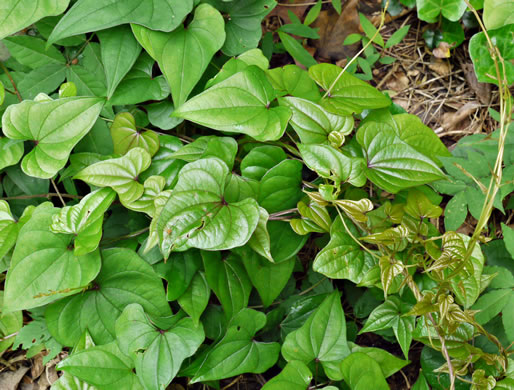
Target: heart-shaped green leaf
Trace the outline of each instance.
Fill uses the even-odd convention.
[[[211,291],[205,276],[203,272],[197,272],[193,278],[187,290],[177,299],[180,306],[193,320],[196,327],[199,323],[200,317],[207,306],[210,297]]]
[[[290,108],[293,114],[291,118],[290,122],[303,144],[330,144],[329,136],[332,132],[341,134],[342,136],[350,134],[353,129],[354,121],[352,116],[342,116],[333,114],[327,111],[321,106],[309,100],[292,97],[279,98],[279,104]]]
[[[49,203],[44,203],[35,209],[30,220],[21,228],[11,262],[11,266],[6,278],[4,312],[37,307],[47,304],[68,295],[77,293],[89,283],[99,272],[101,265],[100,255],[98,251],[78,257],[73,254],[71,243],[73,236],[51,233],[52,217],[59,211]],[[27,264],[30,264],[30,272],[27,272]]]
[[[240,0],[236,2],[229,2],[222,0],[206,0],[205,2],[210,4],[215,7],[221,12],[230,16],[226,22],[225,29],[227,33],[226,41],[222,49],[227,56],[235,56],[254,48],[258,45],[262,33],[261,26],[261,22],[264,17],[273,10],[277,3],[275,0]]]
[[[166,259],[172,250],[180,248],[182,250],[192,247],[209,250],[225,250],[244,245],[249,240],[257,225],[259,218],[259,207],[256,201],[250,198],[234,203],[228,203],[224,197],[224,190],[226,179],[229,173],[227,165],[222,161],[216,158],[206,158],[188,164],[181,170],[177,184],[158,218],[157,229],[162,252]]]
[[[87,167],[74,176],[74,179],[79,179],[89,184],[99,187],[110,187],[117,192],[123,202],[130,203],[140,198],[144,192],[144,186],[138,182],[138,178],[141,172],[145,171],[151,165],[151,157],[145,149],[139,148],[135,148],[129,150],[123,157],[101,161]]]
[[[230,170],[232,169],[238,148],[237,142],[231,137],[207,136],[203,136],[198,138],[194,141],[184,146],[171,155],[174,158],[179,159],[184,161],[191,162],[204,158],[211,157],[217,157],[226,163]]]
[[[132,67],[138,58],[141,51],[141,47],[138,43],[128,26],[121,26],[102,31],[97,34],[100,41],[101,55],[103,66],[105,73],[107,85],[107,99],[111,98],[119,84]]]
[[[308,367],[301,361],[292,360],[285,366],[279,374],[268,381],[262,388],[262,390],[281,390],[285,389],[292,390],[305,390],[311,381],[312,379],[312,374]]]
[[[220,252],[210,252],[204,251],[202,255],[207,282],[218,298],[221,303],[227,319],[229,319],[247,306],[251,291],[252,285],[243,265],[240,257],[232,254],[223,260]]]
[[[166,388],[176,375],[183,361],[194,354],[205,338],[202,326],[194,325],[190,318],[184,318],[175,323],[171,328],[164,330],[156,328],[147,317],[142,307],[137,304],[132,304],[126,307],[116,322],[116,337],[121,350],[126,354],[137,353],[135,361],[137,374],[146,390],[157,390]]]
[[[509,24],[514,24],[514,4],[509,0],[485,0],[484,5],[483,18],[485,27],[489,30],[496,29],[505,26]]]
[[[158,63],[170,86],[175,107],[180,107],[187,99],[189,95],[202,76],[213,56],[222,46],[225,41],[225,34],[223,17],[216,9],[207,4],[201,4],[195,10],[194,20],[186,27],[180,26],[170,33],[165,33],[151,30],[141,26],[133,25],[132,29],[137,39],[145,49]]]
[[[40,178],[51,178],[65,165],[73,148],[87,133],[95,123],[103,106],[103,100],[96,98],[67,98],[56,100],[34,101],[27,100],[8,107],[2,118],[2,130],[8,138],[19,140],[33,141],[36,146],[23,159],[21,165],[23,170],[27,175]]]
[[[436,22],[440,14],[450,21],[458,21],[464,13],[467,7],[465,0],[416,0],[418,17],[422,20],[431,23]]]
[[[404,316],[405,313],[409,312],[412,306],[405,303],[395,296],[390,296],[385,302],[374,309],[367,320],[365,325],[360,331],[360,333],[369,332],[385,329],[392,328],[406,358],[408,358],[408,353],[415,325],[415,316]]]
[[[75,353],[66,359],[60,362],[57,368],[64,371],[81,380],[93,386],[99,390],[111,390],[115,388],[130,390],[142,390],[143,388],[139,380],[133,372],[134,364],[131,358],[123,354],[118,347],[115,341],[108,344],[92,347]]]
[[[344,154],[330,145],[310,144],[297,144],[305,164],[312,170],[318,173],[322,177],[327,178],[338,184],[342,182],[348,182],[358,187],[363,186],[366,182],[365,170],[366,168],[366,161],[358,157],[349,157]]]
[[[89,253],[97,249],[101,238],[104,214],[110,206],[116,197],[116,193],[112,190],[108,188],[103,188],[90,193],[83,198],[78,205],[63,207],[58,214],[53,215],[52,220],[51,230],[55,233],[71,234],[75,236],[74,247],[74,256],[80,256]]]
[[[281,162],[266,172],[261,179],[259,189],[259,204],[271,213],[293,208],[303,195],[301,190],[302,176],[302,164],[297,160],[288,159]]]
[[[73,6],[57,24],[48,39],[49,44],[61,39],[88,32],[102,30],[122,24],[131,23],[142,25],[155,30],[171,31],[178,27],[193,8],[193,0],[184,0],[180,1],[170,0],[149,0],[142,3],[137,0],[127,0],[122,3],[118,3],[111,0],[78,0]]]
[[[123,248],[113,248],[102,251],[102,268],[89,290],[81,294],[58,301],[47,308],[45,315],[47,324],[52,335],[64,345],[71,346],[77,342],[86,328],[97,344],[105,344],[115,339],[115,321],[126,306],[132,303],[139,303],[147,313],[157,317],[165,317],[171,314],[165,295],[161,279],[154,272],[151,267],[132,250]]]
[[[47,16],[59,15],[65,11],[69,4],[69,0],[58,0],[50,2],[43,0],[5,0],[0,7],[0,40],[27,27],[39,20]]]
[[[306,99],[314,102],[318,102],[322,98],[318,87],[314,81],[309,77],[309,73],[305,70],[296,65],[285,65],[287,66],[271,69],[267,73],[268,78],[277,92],[278,96],[288,95],[303,99]]]
[[[340,361],[351,353],[347,343],[346,336],[346,324],[339,291],[335,291],[324,299],[320,306],[309,317],[302,327],[288,334],[282,346],[282,355],[287,361],[298,360],[307,364],[316,359],[322,363],[328,363]]]
[[[276,146],[265,145],[261,146],[258,146],[252,149],[243,159],[240,166],[242,175],[255,180],[261,180],[265,173],[279,163],[287,158],[287,156],[283,149]]]
[[[419,152],[404,141],[401,140],[393,129],[383,126],[365,125],[361,127],[357,133],[357,139],[359,143],[363,148],[367,157],[367,164],[366,175],[371,181],[388,192],[395,193],[403,189],[428,183],[445,177],[443,173],[434,161]]]
[[[14,58],[20,63],[33,69],[39,68],[49,64],[65,64],[66,60],[57,48],[51,45],[47,50],[45,47],[46,41],[27,35],[16,36],[8,37],[2,40],[13,58]]]
[[[481,32],[474,35],[469,42],[469,46],[470,56],[473,62],[477,78],[481,82],[493,83],[498,85],[496,65],[490,53],[485,33]],[[510,24],[489,32],[488,33],[489,37],[495,44],[498,49],[503,60],[499,63],[500,77],[503,78],[505,73],[507,83],[511,86],[514,82],[514,52],[512,42],[512,37],[514,33],[514,24]]]
[[[248,248],[244,248],[241,252],[241,256],[248,275],[253,285],[257,290],[262,301],[264,307],[270,306],[283,290],[292,274],[296,259],[294,257],[276,264],[271,262],[255,253]]]
[[[134,148],[143,148],[152,156],[156,154],[159,149],[159,140],[158,136],[154,131],[148,130],[141,132],[137,130],[134,116],[128,112],[123,112],[118,114],[117,114],[111,126],[110,130],[113,141],[114,149],[114,153],[122,155],[126,154],[130,150]]]
[[[342,70],[340,67],[332,64],[318,64],[309,68],[309,75],[326,91],[330,90],[330,95],[319,102],[325,109],[335,114],[343,114],[360,113],[366,109],[374,109],[390,106],[390,100],[379,91],[367,83],[346,72],[335,82]]]
[[[271,249],[270,238],[269,233],[267,229],[267,223],[269,218],[269,214],[264,208],[260,207],[259,209],[260,215],[258,224],[252,236],[248,242],[249,247],[253,249],[256,253],[272,262],[274,261],[271,253]]]
[[[244,373],[263,373],[277,362],[280,347],[278,343],[271,343],[257,342],[252,339],[258,330],[262,329],[266,322],[266,317],[263,313],[248,309],[243,309],[231,321],[225,334],[222,339],[199,355],[191,365],[180,374],[193,377],[190,383],[204,382],[211,380],[218,380],[235,376]]]
[[[144,191],[142,196],[138,199],[132,202],[121,201],[124,206],[129,209],[138,212],[143,212],[147,214],[152,217],[156,216],[155,215],[155,201],[159,196],[163,195],[163,190],[166,184],[165,178],[161,176],[152,176],[145,180],[144,185]]]
[[[285,107],[270,107],[271,102],[276,98],[275,91],[267,79],[264,71],[256,66],[251,66],[222,82],[217,84],[191,99],[175,111],[173,115],[214,129],[229,132],[244,133],[260,141],[278,140],[283,134],[291,114],[290,110]],[[230,95],[230,99],[225,98]]]
[[[378,363],[366,354],[361,352],[355,352],[344,359],[341,365],[342,374],[345,382],[347,383],[352,390],[376,389],[377,390],[388,390],[389,387],[386,381]]]

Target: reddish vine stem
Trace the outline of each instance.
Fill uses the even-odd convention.
[[[9,71],[1,61],[0,63],[0,67],[5,73],[9,79],[14,89],[14,91],[19,101],[22,102],[23,100],[17,88],[16,84]]]
[[[44,198],[59,197],[59,194],[55,193],[46,193],[46,194],[24,195],[17,196],[5,197],[0,198],[0,200],[6,200],[4,201],[15,200],[22,200],[40,198]],[[82,196],[68,194],[60,194],[61,198],[80,199],[84,198]]]

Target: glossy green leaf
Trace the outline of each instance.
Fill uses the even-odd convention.
[[[167,387],[176,375],[183,361],[194,354],[205,338],[202,326],[195,326],[190,318],[184,318],[175,323],[171,328],[163,330],[156,328],[147,317],[142,307],[136,304],[127,306],[116,322],[116,337],[121,350],[126,354],[137,353],[135,361],[136,373],[146,390],[158,390]]]
[[[290,95],[298,98],[305,99],[315,102],[319,101],[321,97],[318,86],[316,84],[309,76],[308,72],[296,65],[285,65],[287,66],[270,69],[267,73],[268,78],[279,96]]]
[[[5,99],[5,88],[1,80],[0,83],[0,106],[4,103]]]
[[[23,315],[21,310],[8,313],[3,313],[4,292],[0,290],[0,338],[3,341],[0,341],[0,353],[2,353],[7,349],[14,343],[15,339],[12,335],[20,331],[23,325]]]
[[[271,305],[283,290],[292,274],[296,259],[293,257],[285,261],[276,264],[245,248],[240,252],[243,263],[251,282],[258,292],[264,307]]]
[[[514,24],[514,5],[511,1],[507,0],[484,0],[484,9],[483,14],[484,24],[487,29],[490,30],[502,27],[509,24]]]
[[[22,160],[21,166],[26,175],[42,178],[51,178],[65,165],[72,149],[86,134],[94,124],[103,106],[103,101],[96,98],[67,98],[56,100],[34,101],[25,101],[8,107],[2,118],[2,130],[8,138],[20,140],[35,141],[36,145]],[[41,122],[39,118],[46,118]]]
[[[312,374],[308,367],[301,361],[292,360],[287,364],[279,374],[268,381],[262,388],[262,390],[281,390],[285,389],[292,390],[305,390],[308,386],[312,379]]]
[[[53,215],[52,220],[51,230],[55,233],[69,234],[74,235],[74,256],[80,256],[89,253],[97,249],[101,238],[104,214],[116,198],[116,193],[108,188],[103,188],[90,193],[83,198],[77,205],[63,207],[58,214]]]
[[[61,300],[49,306],[46,311],[45,316],[51,334],[61,343],[68,346],[75,345],[83,331],[87,328],[96,344],[105,344],[115,340],[115,324],[116,320],[126,306],[132,303],[138,303],[151,315],[157,317],[165,317],[171,314],[170,308],[166,299],[161,279],[153,272],[152,268],[133,251],[125,248],[113,248],[102,251],[102,269],[92,284],[91,288],[83,293]]]
[[[330,133],[334,132],[343,135],[349,135],[353,129],[354,119],[350,116],[345,116],[335,115],[327,111],[319,105],[308,100],[292,97],[279,98],[279,103],[291,109],[293,114],[290,122],[303,144],[325,144],[329,143],[328,137]]]
[[[360,333],[368,332],[372,332],[385,329],[392,328],[403,352],[405,357],[408,358],[408,354],[413,332],[415,327],[415,316],[404,316],[405,313],[409,312],[411,306],[402,302],[400,299],[394,296],[390,296],[385,302],[373,310],[366,322],[365,326],[361,329]]]
[[[355,352],[344,359],[341,366],[343,377],[351,390],[364,390],[369,389],[384,390],[388,390],[389,387],[382,373],[379,365],[375,360],[364,353],[360,352]]]
[[[404,208],[405,212],[414,218],[423,220],[425,218],[437,218],[442,215],[443,210],[439,206],[432,204],[428,198],[424,193],[420,191],[415,189],[411,189],[408,193],[407,198],[407,202]]]
[[[307,68],[311,67],[317,64],[317,62],[308,51],[304,48],[302,44],[295,39],[295,38],[288,34],[279,30],[278,34],[283,45],[287,52],[298,62],[303,65]]]
[[[389,99],[376,89],[365,82],[346,72],[339,78],[339,79],[331,89],[330,96],[320,101],[320,103],[325,109],[335,114],[343,114],[360,113],[365,109],[372,109],[386,107],[390,105]],[[340,67],[330,64],[319,64],[309,68],[309,75],[326,91],[332,86],[342,70]]]
[[[20,229],[22,224],[21,221],[16,221],[12,214],[8,203],[4,200],[0,200],[0,259],[4,257],[15,244]],[[22,218],[24,221],[27,218]],[[30,215],[30,210],[28,214]]]
[[[227,56],[233,56],[238,55],[250,49],[256,48],[262,35],[261,22],[266,15],[272,11],[277,4],[275,0],[242,0],[235,2],[229,2],[222,0],[206,0],[205,2],[212,5],[222,13],[230,15],[230,18],[226,21],[225,28],[227,35],[225,43],[222,49]]]
[[[0,169],[13,165],[18,163],[21,158],[23,157],[24,151],[23,141],[17,140],[11,140],[6,137],[0,137]]]
[[[473,62],[478,81],[498,84],[497,77],[496,67],[489,51],[487,39],[482,31],[474,35],[469,42],[469,46],[470,56]],[[512,34],[514,34],[514,24],[510,24],[487,33],[499,51],[503,61],[499,63],[500,77],[503,78],[505,73],[507,82],[510,86],[514,81],[514,65],[511,60],[514,60],[514,51],[512,43]]]
[[[302,327],[288,334],[282,346],[282,355],[287,361],[298,360],[307,364],[315,359],[323,364],[343,360],[350,352],[346,338],[346,323],[342,307],[340,293],[336,291],[327,296],[318,308],[309,317]]]
[[[464,13],[467,7],[465,0],[416,0],[418,17],[422,20],[431,23],[436,22],[440,14],[450,21],[458,21]]]
[[[500,313],[506,306],[510,301],[512,297],[512,291],[509,289],[499,289],[497,290],[490,291],[481,296],[471,308],[473,310],[478,310],[479,312],[475,315],[475,319],[479,324],[484,325]]]
[[[229,132],[244,133],[260,141],[278,140],[283,134],[291,114],[289,109],[282,107],[270,107],[271,102],[275,99],[275,92],[262,70],[255,66],[250,66],[244,70],[218,84],[217,84],[191,99],[174,112],[172,116],[177,116],[214,129]],[[231,99],[225,99],[228,95]]]
[[[109,101],[110,105],[126,105],[135,104],[151,100],[162,100],[169,96],[170,92],[170,88],[164,76],[153,77],[152,70],[155,61],[144,51],[138,59],[132,68],[119,85]]]
[[[389,192],[395,193],[403,189],[431,182],[445,177],[443,173],[434,161],[419,152],[397,136],[396,132],[390,128],[383,126],[377,126],[373,123],[371,124],[362,126],[357,133],[357,139],[359,143],[363,148],[367,156],[367,164],[366,175],[372,182]]]
[[[303,195],[301,191],[302,175],[302,164],[297,160],[288,159],[281,162],[265,173],[260,182],[260,190],[258,199],[259,205],[263,207],[270,213],[293,208]]]
[[[221,303],[227,319],[231,318],[241,310],[247,306],[252,286],[251,282],[243,265],[242,259],[238,256],[234,255],[229,255],[226,259],[222,259],[220,252],[208,252],[204,251],[202,255],[207,282],[218,298]]]
[[[120,26],[111,29],[100,31],[98,35],[101,45],[101,56],[107,83],[107,99],[111,98],[118,85],[130,70],[138,58],[141,51],[141,47],[136,40],[128,26]]]
[[[158,218],[157,227],[162,252],[166,259],[172,250],[177,249],[183,250],[192,247],[210,250],[224,250],[244,245],[250,238],[256,228],[259,218],[259,207],[254,199],[248,198],[240,202],[232,203],[226,202],[224,198],[224,185],[229,172],[226,163],[216,158],[206,158],[188,164],[181,170],[177,184]]]
[[[410,363],[410,361],[401,359],[383,349],[379,348],[369,347],[363,347],[356,345],[352,345],[351,349],[352,353],[359,352],[366,354],[378,363],[384,377],[387,378],[392,375],[396,373],[406,366]]]
[[[254,65],[266,71],[269,66],[269,60],[264,55],[260,49],[251,49],[234,58],[232,58],[226,62],[216,76],[208,81],[205,86],[205,88],[209,88],[214,85],[224,80],[245,69],[249,66]]]
[[[266,173],[268,171],[276,165],[287,158],[287,156],[283,149],[276,146],[264,145],[262,146],[258,146],[252,149],[243,159],[240,166],[242,175],[255,180],[261,180]]]
[[[167,291],[167,297],[169,301],[174,301],[184,294],[188,288],[194,276],[201,267],[202,259],[199,251],[195,249],[192,249],[184,252],[176,252],[172,253],[166,263],[160,263],[155,266],[156,272],[168,282]]]
[[[317,255],[314,261],[313,268],[315,271],[335,279],[348,279],[355,283],[360,283],[365,275],[376,265],[376,261],[373,257],[363,250],[360,247],[346,232],[339,217],[333,223],[331,229],[331,240]],[[348,220],[346,224],[355,236],[357,232],[352,223]]]
[[[423,124],[417,116],[410,114],[399,114],[393,115],[387,110],[381,110],[374,115],[367,118],[365,124],[360,128],[375,127],[391,130],[403,141],[420,153],[435,161],[440,167],[441,163],[438,157],[449,157],[451,154],[443,143],[433,130]],[[358,130],[364,132],[366,130]]]
[[[514,229],[510,227],[503,223],[501,225],[502,231],[504,238],[505,246],[508,252],[514,257]]]
[[[174,105],[169,101],[165,100],[160,102],[147,105],[145,108],[148,114],[148,118],[151,124],[158,128],[165,130],[169,130],[179,125],[183,120],[179,118],[170,117],[174,110]]]
[[[122,157],[101,161],[87,167],[74,176],[74,179],[79,179],[89,184],[99,187],[110,187],[117,192],[121,200],[127,203],[131,203],[141,197],[144,191],[144,186],[138,182],[138,175],[151,165],[151,158],[147,151],[141,148],[135,148],[130,150]]]
[[[134,364],[131,358],[123,354],[119,349],[116,343],[113,342],[108,344],[93,347],[77,352],[59,363],[57,368],[66,372],[101,390],[107,390],[117,388],[131,390],[142,390],[143,388],[139,380],[133,372]]]
[[[258,224],[252,236],[248,242],[249,247],[253,249],[256,253],[265,258],[269,261],[274,262],[273,258],[271,254],[271,246],[269,233],[267,229],[267,225],[269,217],[269,215],[267,211],[261,207],[259,207],[259,211],[260,215]]]
[[[130,112],[123,112],[118,114],[117,114],[111,126],[110,131],[114,147],[114,153],[121,155],[125,154],[130,150],[134,148],[140,148],[144,149],[152,156],[156,154],[159,149],[159,139],[156,133],[150,130],[140,131],[137,130],[135,118]]]
[[[366,161],[358,157],[349,157],[330,145],[312,144],[297,144],[305,164],[312,170],[318,173],[320,176],[331,180],[338,184],[342,182],[348,182],[358,187],[363,186],[366,182],[365,169],[366,171]]]
[[[83,288],[98,274],[101,264],[100,255],[98,251],[78,257],[73,254],[70,245],[72,240],[71,236],[56,234],[50,231],[53,216],[59,211],[49,203],[45,203],[34,210],[31,218],[20,230],[10,267],[6,280],[4,303],[4,313],[22,309],[27,309],[44,305],[71,294],[75,294]],[[27,266],[30,262],[31,271],[27,273]]]
[[[171,0],[150,0],[144,3],[134,0],[129,0],[119,4],[110,0],[78,0],[59,22],[48,39],[49,44],[60,39],[88,32],[102,30],[119,25],[129,23],[135,23],[156,30],[171,31],[179,26],[192,9],[194,0],[185,0],[178,2]]]
[[[156,201],[161,197],[167,198],[169,195],[169,191],[163,191],[166,184],[166,179],[161,176],[151,176],[146,179],[143,185],[144,189],[143,195],[138,199],[129,203],[121,199],[121,202],[127,209],[145,213],[151,217],[154,217],[156,213]]]
[[[50,390],[97,390],[95,387],[86,383],[80,379],[65,371],[62,376],[55,382],[51,386]],[[88,331],[86,330],[81,337],[79,341],[74,347],[72,353],[79,352],[90,348],[95,346],[95,345]]]
[[[221,14],[208,4],[202,4],[195,9],[195,15],[193,20],[186,28],[180,26],[170,33],[155,31],[136,25],[132,27],[135,36],[148,53],[158,62],[161,69],[171,87],[172,98],[176,107],[180,107],[187,99],[189,95],[202,76],[213,56],[222,46],[225,40],[224,22]]]
[[[280,347],[278,343],[258,342],[252,339],[258,331],[263,328],[266,322],[266,317],[263,313],[248,309],[244,309],[237,314],[229,324],[226,332],[222,339],[199,355],[193,362],[182,374],[193,377],[190,383],[204,382],[211,380],[217,380],[232,377],[244,373],[263,373],[275,364],[278,358]]]
[[[267,227],[271,242],[270,244],[271,248],[271,253],[275,263],[279,263],[288,259],[296,255],[302,248],[307,240],[308,236],[302,236],[295,233],[288,223],[283,221],[277,221],[273,220],[268,222]]]
[[[206,278],[202,272],[197,272],[193,278],[187,290],[178,298],[178,302],[182,309],[192,318],[195,325],[198,325],[201,316],[207,306],[210,296],[210,288],[207,282]]]
[[[232,169],[238,148],[237,142],[232,137],[206,136],[201,136],[192,142],[183,146],[172,155],[172,157],[183,161],[192,162],[203,158],[212,157],[217,157],[227,164],[230,170]]]
[[[21,64],[34,69],[50,64],[65,64],[66,60],[56,47],[52,46],[45,48],[46,44],[45,40],[26,35],[16,36],[8,37],[2,40],[8,49],[12,57],[16,59]]]
[[[55,91],[66,78],[66,66],[63,64],[50,63],[39,68],[33,70],[29,73],[19,82],[17,86],[20,93],[24,99],[34,99],[41,93],[45,93],[49,94]]]
[[[39,20],[47,16],[59,15],[65,11],[69,4],[69,0],[58,0],[50,2],[43,0],[7,0],[2,2],[0,10],[0,40],[27,27]]]
[[[166,179],[166,187],[173,187],[178,177],[178,173],[185,164],[185,162],[173,158],[171,155],[182,147],[182,143],[179,138],[169,135],[160,134],[159,137],[160,150],[153,156],[151,166],[139,176],[143,180],[145,180],[151,176],[160,175]]]

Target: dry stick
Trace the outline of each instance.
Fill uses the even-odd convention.
[[[52,178],[51,181],[52,185],[56,192],[63,206],[66,206],[66,204],[54,180]]]
[[[375,33],[372,37],[368,42],[345,66],[338,75],[329,87],[323,96],[323,99],[330,95],[330,93],[337,83],[342,76],[351,64],[356,61],[359,56],[372,44],[375,39],[379,34],[381,29],[385,23],[385,18],[386,12],[388,8],[390,0],[387,1],[384,8],[382,11],[380,24],[377,28]]]
[[[9,71],[1,61],[0,63],[0,68],[5,72],[11,83],[14,89],[16,95],[19,101],[22,102],[23,100],[17,88],[16,84],[11,75]]]

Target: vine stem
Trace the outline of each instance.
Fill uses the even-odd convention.
[[[82,199],[84,197],[77,195],[65,194],[51,193],[47,193],[45,194],[25,195],[8,197],[4,197],[0,198],[0,200],[6,200],[4,201],[15,200],[24,200],[29,199],[42,198],[59,197],[59,195],[63,198],[78,199]]]
[[[54,180],[52,178],[51,181],[52,185],[55,190],[57,195],[61,202],[63,206],[66,206],[66,203],[63,198]]]
[[[19,101],[22,102],[23,100],[17,88],[16,84],[9,71],[1,61],[0,64],[0,68],[5,72],[11,83],[14,89],[14,91]]]
[[[351,64],[356,61],[359,56],[368,48],[379,34],[381,30],[385,23],[386,16],[386,12],[388,8],[390,0],[387,1],[381,13],[381,18],[380,23],[375,33],[372,37],[368,42],[345,66],[338,75],[329,87],[323,96],[323,99],[330,95],[331,92],[339,80]]]

